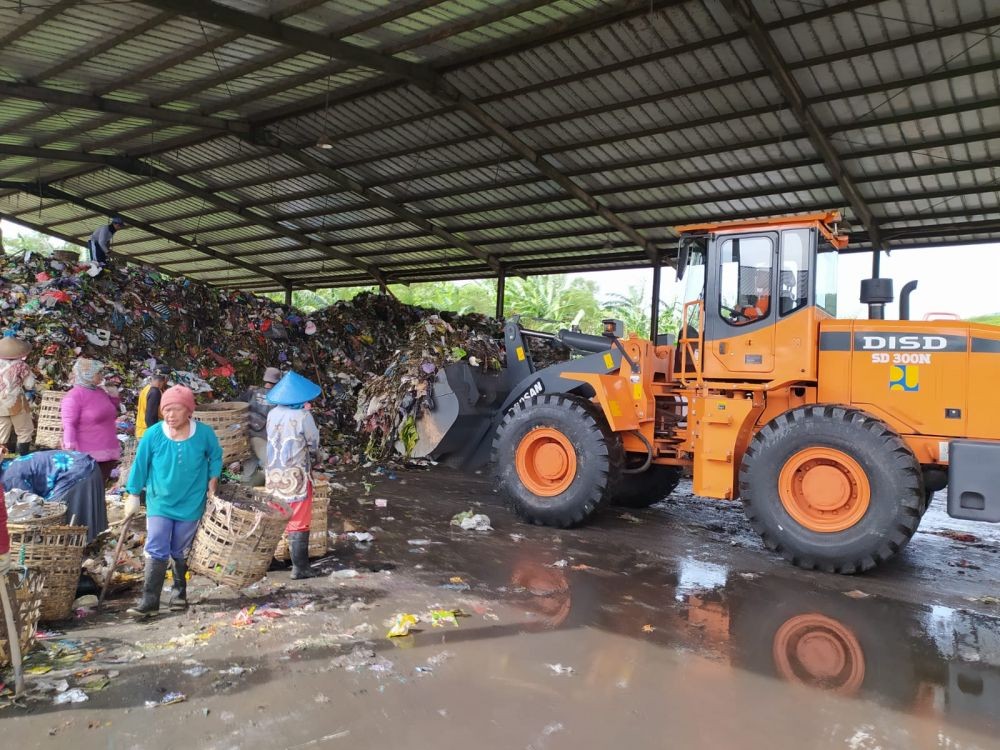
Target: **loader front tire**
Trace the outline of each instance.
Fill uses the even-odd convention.
[[[920,466],[911,450],[887,424],[858,410],[838,406],[820,405],[796,408],[772,420],[755,435],[744,456],[740,471],[740,490],[747,517],[768,548],[774,550],[799,567],[847,574],[868,571],[894,555],[908,543],[919,523],[925,503],[925,494]]]
[[[539,525],[564,528],[580,524],[589,518],[605,500],[621,469],[622,453],[616,437],[609,429],[602,414],[588,400],[564,394],[545,394],[514,405],[507,413],[497,430],[493,443],[493,460],[499,489],[515,513],[524,521]]]

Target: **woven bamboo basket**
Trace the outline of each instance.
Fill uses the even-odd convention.
[[[311,515],[308,553],[310,558],[316,558],[324,556],[328,550],[328,518],[329,496],[321,496],[314,490],[314,494]],[[283,533],[276,549],[274,557],[279,560],[288,560],[290,555],[287,540],[287,533]]]
[[[19,518],[15,520],[10,520],[11,525],[21,525],[27,527],[57,525],[62,525],[66,523],[66,513],[67,509],[65,504],[60,502],[47,502],[44,507],[45,511],[44,515],[33,518]]]
[[[19,641],[22,655],[26,653],[32,644],[41,609],[44,585],[44,579],[36,573],[29,573],[19,578],[21,580],[14,586],[15,602],[15,622],[20,623]],[[0,616],[0,668],[6,667],[11,661],[9,644],[10,635],[7,631],[6,618]],[[11,582],[16,578],[15,574],[10,574]]]
[[[82,559],[87,536],[87,526],[9,524],[11,564],[22,565],[29,571],[41,575],[44,580],[44,592],[39,619],[44,622],[64,620],[71,616],[72,606],[81,573]]]
[[[78,262],[80,259],[80,254],[79,250],[57,250],[52,252],[52,257],[54,260],[66,262]]]
[[[240,589],[260,580],[266,573],[291,512],[288,506],[262,489],[233,484],[220,487],[220,497],[210,497],[189,555],[189,569],[218,583]]]
[[[250,458],[251,452],[249,441],[249,404],[245,402],[220,402],[199,406],[193,415],[195,419],[212,427],[223,449],[223,463],[227,464],[234,461]]]
[[[61,403],[67,392],[45,390],[43,394],[38,413],[35,443],[40,447],[52,449],[58,449],[62,447],[63,430],[61,416]]]

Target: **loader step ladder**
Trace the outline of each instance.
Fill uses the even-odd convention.
[[[675,373],[675,378],[685,386],[699,386],[703,384],[703,374],[702,357],[704,349],[704,304],[701,299],[684,303],[680,329],[680,337],[678,342],[680,350],[679,371]],[[693,315],[697,315],[697,335],[691,336],[692,328],[690,324]]]

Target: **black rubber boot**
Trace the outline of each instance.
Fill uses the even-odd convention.
[[[159,612],[160,598],[169,561],[147,558],[146,562],[143,593],[142,599],[137,605],[127,610],[127,614],[141,620],[152,618],[157,616]]]
[[[30,443],[17,443],[17,451],[18,455],[23,456],[27,455],[31,452],[30,449]]]
[[[300,531],[288,533],[288,540],[289,552],[292,564],[291,579],[298,580],[316,577],[318,574],[311,569],[308,555],[309,531]]]
[[[188,603],[186,595],[187,583],[187,564],[186,560],[173,559],[173,583],[169,605],[169,611],[185,611],[188,607]]]

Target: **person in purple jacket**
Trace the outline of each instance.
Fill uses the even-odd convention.
[[[61,406],[61,416],[63,428],[63,448],[87,453],[97,462],[106,485],[110,479],[112,471],[118,464],[121,453],[121,445],[117,437],[116,423],[118,415],[120,399],[116,388],[102,387],[105,366],[99,361],[80,357],[73,366],[74,386],[63,399]]]

